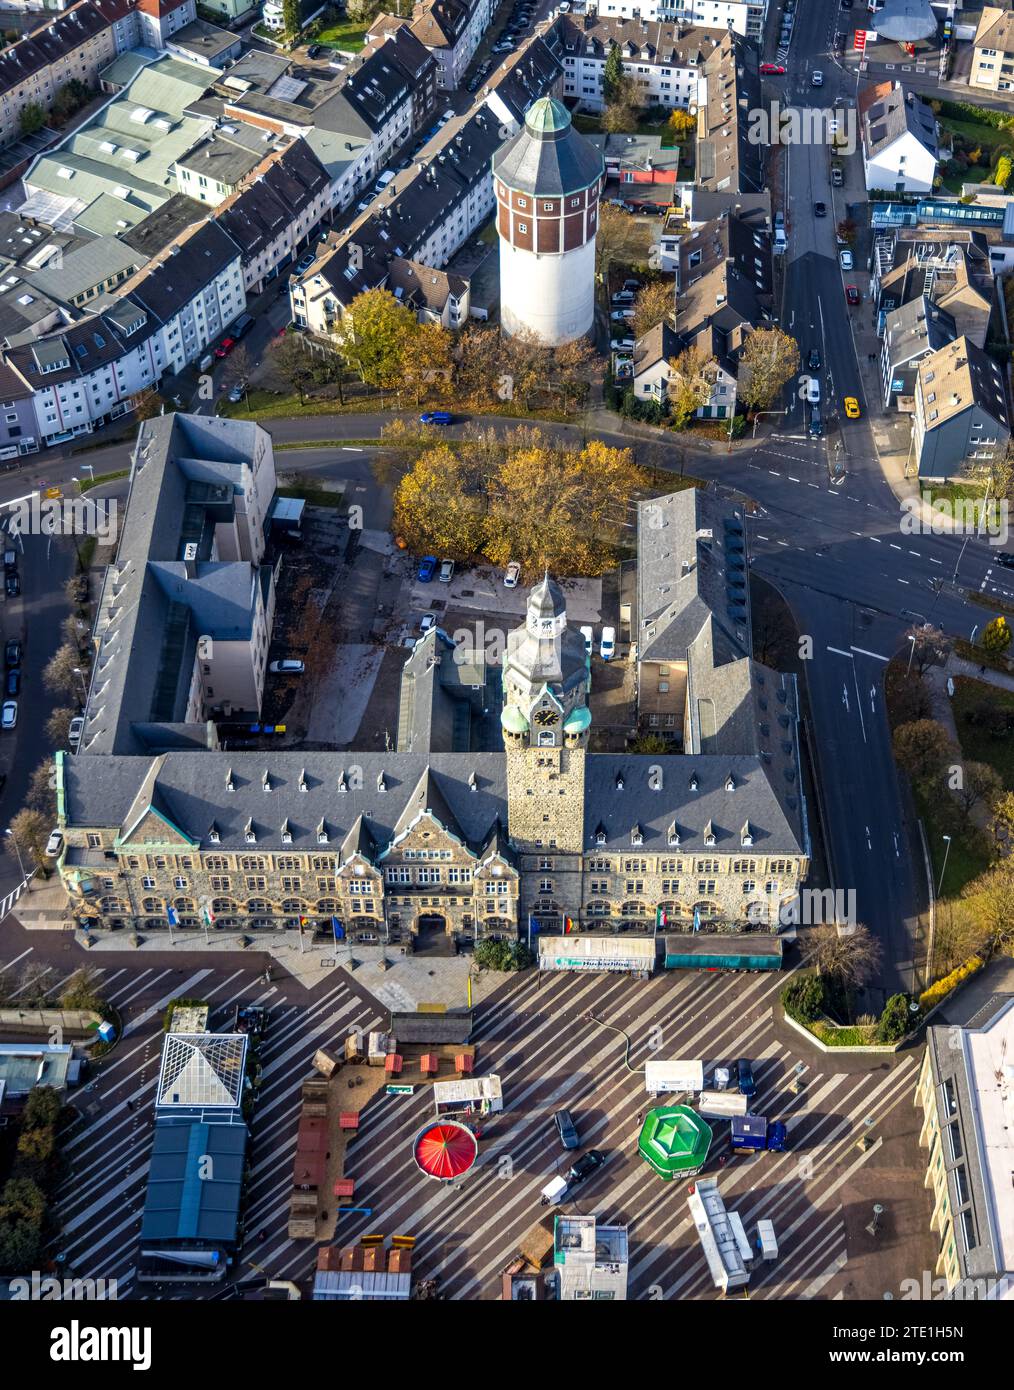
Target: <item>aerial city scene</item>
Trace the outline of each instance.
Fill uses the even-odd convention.
[[[964,1327],[1014,1295],[1014,548],[1007,526],[1014,481],[1014,8],[923,0],[0,0],[0,523],[4,565],[0,765],[0,1301],[42,1304],[41,1361],[174,1363],[165,1304],[212,1305],[221,1328],[255,1333],[250,1304],[269,1302],[653,1301],[761,1306],[788,1330],[801,1303],[822,1361],[965,1361]]]

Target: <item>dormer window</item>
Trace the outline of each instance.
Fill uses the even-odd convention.
[[[327,844],[329,837],[325,822],[322,818],[316,829],[317,844]]]
[[[637,824],[631,829],[631,846],[639,846],[643,845],[643,833],[641,829]]]
[[[712,822],[709,820],[704,829],[704,841],[706,846],[715,846],[716,842],[716,838]]]
[[[212,823],[208,833],[208,838],[210,843],[216,844],[220,843],[220,833],[215,823]]]
[[[736,783],[733,774],[730,773],[726,779],[725,786],[726,791],[733,791],[736,787]]]
[[[283,844],[291,844],[293,839],[290,825],[287,818],[281,826],[281,839]]]
[[[300,793],[304,793],[308,791],[308,785],[306,779],[305,769],[301,769],[298,785]]]
[[[600,824],[597,828],[595,834],[595,841],[597,845],[602,846],[606,844],[607,840],[607,833],[604,827]]]
[[[231,769],[229,769],[226,774],[225,785],[227,792],[234,792],[235,786]]]
[[[742,846],[747,847],[752,846],[753,842],[753,837],[752,828],[748,820],[744,825],[741,832],[741,842]]]
[[[343,794],[347,793],[348,788],[344,770],[342,770],[339,775],[337,790],[339,793]]]
[[[245,840],[247,844],[256,844],[256,835],[253,824],[252,819],[247,822],[244,832]]]
[[[669,826],[667,834],[667,844],[671,847],[679,847],[681,840],[680,834],[675,823]]]
[[[616,790],[621,791],[624,789],[624,778],[622,772],[617,772],[615,779],[615,784]]]
[[[692,792],[698,790],[699,786],[699,781],[696,773],[692,773],[689,782],[689,788]]]
[[[262,776],[262,788],[265,793],[269,793],[272,789],[272,785],[269,773],[266,769]]]
[[[382,771],[378,774],[377,781],[377,789],[378,793],[384,793],[387,791],[387,787],[384,772]]]
[[[478,788],[477,779],[474,770],[469,774],[468,783],[470,791],[477,792]]]

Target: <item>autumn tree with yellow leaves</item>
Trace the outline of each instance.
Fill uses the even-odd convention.
[[[521,427],[499,440],[490,430],[468,434],[456,452],[442,444],[424,452],[401,481],[395,495],[395,530],[413,552],[441,554],[460,561],[479,556],[500,567],[514,560],[521,564],[524,576],[531,580],[545,569],[572,574],[599,574],[615,563],[615,548],[631,497],[646,482],[628,450],[614,449],[594,439],[579,451],[558,446],[536,428]]]

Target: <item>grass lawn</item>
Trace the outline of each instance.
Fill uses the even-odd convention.
[[[971,760],[988,763],[1001,777],[1006,789],[1014,788],[1014,737],[996,738],[980,727],[967,723],[964,718],[965,713],[979,703],[988,700],[1006,710],[1014,711],[1014,691],[1009,691],[972,678],[959,676],[955,678],[955,694],[952,702],[960,742],[965,756]]]
[[[287,498],[304,499],[309,506],[335,508],[342,506],[344,499],[344,490],[341,486],[333,489],[300,484],[294,485],[278,486],[277,491],[279,496]]]
[[[989,178],[991,171],[988,166],[975,165],[952,173],[943,172],[941,176],[944,189],[955,196],[961,196],[963,185],[967,183],[981,183]]]
[[[91,477],[85,477],[80,480],[79,486],[82,493],[86,492],[95,487],[129,476],[129,468]]]
[[[361,22],[347,20],[343,22],[328,26],[319,32],[313,42],[350,52],[360,52],[364,46],[367,29]]]
[[[946,870],[939,898],[957,898],[967,883],[976,878],[989,867],[989,855],[978,852],[976,846],[953,837],[946,863]],[[947,846],[942,837],[947,832],[946,823],[938,820],[936,804],[917,793],[915,798],[925,830],[933,867],[934,893],[939,885]]]
[[[663,148],[673,148],[677,144],[666,121],[650,121],[643,119],[637,119],[636,131],[640,134],[661,136]],[[602,115],[584,112],[572,113],[572,123],[577,130],[585,134],[603,134]]]

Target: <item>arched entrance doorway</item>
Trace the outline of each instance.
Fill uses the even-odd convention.
[[[421,913],[417,919],[413,937],[414,955],[425,955],[448,956],[453,955],[453,942],[451,936],[447,934],[445,917],[439,913]]]

